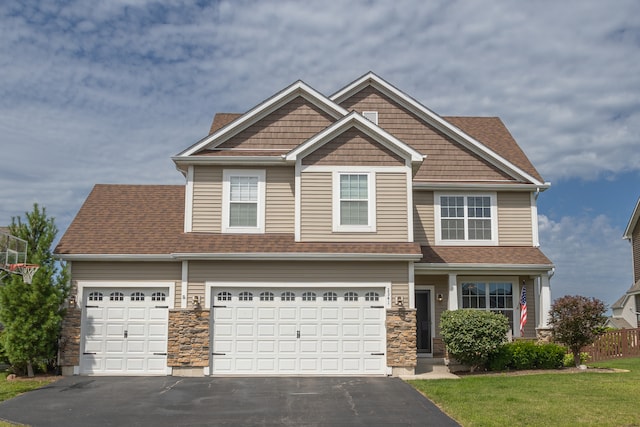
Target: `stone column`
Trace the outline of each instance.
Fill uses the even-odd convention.
[[[61,337],[59,343],[59,359],[58,363],[62,370],[62,375],[74,375],[74,367],[79,367],[80,361],[80,346],[81,324],[81,316],[82,312],[80,308],[73,307],[69,307],[62,322],[61,329]]]
[[[209,367],[210,343],[210,310],[194,309],[196,310],[169,310],[169,320],[167,354],[167,366],[173,367],[173,375],[180,376],[204,376],[204,368]]]
[[[386,316],[387,350],[387,366],[392,367],[392,375],[396,376],[401,375],[414,375],[417,362],[416,312],[415,309],[393,308],[387,309]]]

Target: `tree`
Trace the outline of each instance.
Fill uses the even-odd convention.
[[[62,305],[68,294],[68,268],[54,260],[51,247],[58,231],[53,218],[47,218],[46,209],[34,204],[33,212],[26,214],[26,222],[14,217],[9,228],[11,234],[28,242],[27,263],[39,264],[40,268],[34,276],[31,284],[26,285],[20,275],[9,275],[2,280],[4,286],[0,286],[0,320],[5,326],[1,337],[2,345],[11,364],[17,371],[26,369],[29,377],[34,376],[34,365],[52,365],[57,356],[57,343],[64,311]]]
[[[589,298],[582,296],[565,296],[554,301],[550,311],[550,319],[549,323],[552,328],[553,340],[566,345],[572,352],[576,367],[580,365],[580,352],[583,347],[593,343],[596,339],[604,330],[606,306],[602,301],[595,298]]]
[[[469,366],[472,372],[477,368],[486,364],[491,354],[497,351],[500,346],[505,342],[509,328],[508,319],[501,314],[480,310],[458,310],[454,311],[445,311],[441,316],[441,335],[450,355],[461,363]]]

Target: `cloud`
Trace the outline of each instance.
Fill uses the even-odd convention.
[[[622,239],[623,230],[612,226],[608,218],[602,215],[594,217],[579,217],[565,216],[557,220],[551,219],[545,215],[539,215],[539,231],[542,248],[545,253],[557,265],[555,274],[551,281],[553,299],[566,295],[580,295],[598,298],[608,304],[615,302],[632,285],[631,248],[628,242]]]

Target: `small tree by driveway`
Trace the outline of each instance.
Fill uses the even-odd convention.
[[[595,298],[590,298],[579,296],[565,296],[555,300],[550,311],[550,319],[549,323],[552,328],[553,337],[555,341],[566,345],[572,352],[576,366],[580,366],[580,352],[583,347],[593,343],[600,334],[602,334],[606,318],[604,314],[606,311],[606,306],[602,301]]]

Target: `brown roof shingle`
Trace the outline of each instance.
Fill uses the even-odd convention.
[[[383,254],[420,255],[419,244],[402,242],[392,243],[330,243],[314,242],[296,243],[293,234],[241,234],[183,233],[184,186],[124,185],[96,185],[56,248],[55,253],[59,255],[167,255],[177,253],[209,253],[213,254],[264,253]]]
[[[455,264],[459,263],[470,264],[496,264],[529,265],[546,265],[553,266],[552,262],[545,256],[539,248],[535,247],[480,246],[438,246],[434,247],[428,246],[423,246],[422,251],[423,257],[421,263],[437,263]]]

